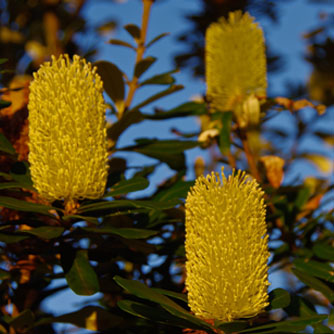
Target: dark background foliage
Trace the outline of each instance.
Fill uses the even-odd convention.
[[[0,209],[0,280],[1,312],[0,333],[61,333],[59,322],[74,325],[65,329],[66,333],[80,332],[83,327],[95,333],[267,333],[331,333],[334,324],[333,227],[333,178],[317,172],[314,178],[295,177],[293,172],[312,162],[325,173],[331,170],[330,153],[333,149],[333,133],[322,124],[333,119],[333,81],[334,73],[333,40],[330,35],[333,19],[330,15],[315,28],[304,33],[310,47],[306,58],[314,70],[308,82],[291,84],[286,87],[286,99],[270,97],[262,107],[262,124],[257,128],[244,132],[239,129],[229,113],[209,114],[205,102],[188,102],[168,110],[153,106],[161,98],[181,90],[182,86],[175,82],[174,71],[160,73],[158,69],[151,78],[141,78],[156,60],[146,52],[150,45],[143,35],[144,28],[129,23],[125,28],[131,38],[132,43],[114,38],[109,43],[135,50],[137,57],[133,77],[126,78],[119,65],[108,59],[95,63],[103,80],[109,104],[108,115],[114,122],[108,126],[110,166],[106,193],[102,199],[81,201],[77,212],[65,212],[61,201],[46,203],[36,195],[29,175],[27,106],[29,81],[33,72],[52,54],[78,54],[92,61],[97,50],[89,43],[81,45],[75,37],[80,34],[82,40],[93,34],[95,39],[117,27],[117,17],[98,26],[86,22],[81,12],[89,0],[2,1],[0,5],[1,13],[0,47],[2,96],[0,114]],[[190,169],[197,175],[219,169],[220,165],[244,169],[257,177],[266,193],[268,230],[270,234],[270,275],[277,273],[281,278],[281,287],[270,292],[270,305],[266,311],[251,321],[244,319],[230,323],[208,323],[196,318],[189,312],[184,287],[184,200],[193,181],[184,177]],[[194,77],[204,77],[204,32],[210,23],[236,9],[250,12],[256,17],[267,16],[275,25],[280,23],[280,4],[287,1],[251,1],[203,0],[201,12],[187,17],[191,26],[177,37],[184,49],[175,56],[175,66],[190,69]],[[175,137],[171,140],[146,138],[143,133],[132,146],[119,146],[119,137],[132,126],[149,121],[163,124],[169,120],[185,120],[196,117],[201,123],[201,129],[186,133],[174,130]],[[78,306],[70,313],[59,315],[44,312],[43,303],[67,288],[82,296],[98,294],[94,303]],[[149,194],[134,197],[133,192],[147,189],[151,175],[164,163],[173,173]],[[272,49],[267,40],[268,73],[284,70],[284,51]],[[129,161],[118,154],[135,153],[154,159],[152,163],[140,166],[128,177]],[[208,152],[210,162],[197,159],[194,166],[186,163],[185,152],[194,148]],[[145,86],[162,88],[134,106],[132,95]],[[213,124],[218,124],[219,135],[200,143],[196,138]],[[284,170],[272,163],[268,156],[280,156],[285,162]],[[150,0],[143,0],[144,14],[149,12]],[[158,33],[156,41],[163,48],[163,36]],[[280,185],[280,175],[284,172],[287,181]],[[328,108],[323,116],[324,104]]]

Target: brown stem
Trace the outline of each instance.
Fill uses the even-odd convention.
[[[257,168],[256,162],[252,153],[249,146],[247,135],[246,131],[241,130],[240,136],[243,146],[245,153],[250,169],[251,173],[255,178],[257,181],[261,182],[261,178],[259,172]]]
[[[135,66],[142,60],[144,53],[146,49],[145,45],[148,23],[149,22],[150,10],[154,0],[143,0],[143,9],[142,22],[140,34],[140,38],[138,42],[138,46],[136,50],[136,59]],[[129,90],[124,106],[123,110],[119,110],[119,120],[122,116],[123,112],[129,108],[132,102],[135,93],[138,87],[138,78],[134,74],[132,79],[129,84]]]

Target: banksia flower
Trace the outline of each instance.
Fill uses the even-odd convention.
[[[241,128],[251,123],[256,123],[259,121],[260,109],[258,97],[265,97],[267,84],[266,77],[266,59],[263,32],[253,20],[255,20],[248,13],[242,14],[241,10],[229,14],[229,20],[222,18],[216,23],[212,23],[208,28],[206,32],[206,56],[205,54],[206,70],[207,96],[212,108],[222,111],[233,111]]]
[[[255,180],[249,180],[245,173],[240,171],[234,176],[230,176],[227,180],[222,172],[222,181],[218,173],[199,177],[187,196],[186,203],[186,239],[185,243],[186,257],[186,288],[188,292],[189,306],[196,316],[207,320],[212,319],[224,321],[232,321],[233,319],[253,317],[262,311],[268,304],[267,288],[269,284],[267,276],[267,263],[269,255],[268,246],[268,237],[266,233],[265,210],[263,192]]]
[[[61,55],[58,59],[53,56],[51,62],[44,63],[34,75],[34,79],[31,83],[28,108],[29,112],[29,161],[31,165],[31,175],[34,186],[42,197],[50,201],[63,198],[66,202],[84,198],[94,199],[99,197],[104,193],[107,177],[107,153],[105,111],[106,107],[103,97],[103,84],[95,68],[78,56],[73,57],[72,62],[67,55]]]

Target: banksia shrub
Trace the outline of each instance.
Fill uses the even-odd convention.
[[[267,84],[266,75],[266,61],[264,39],[262,30],[253,21],[254,19],[247,13],[243,14],[240,10],[229,14],[228,20],[222,18],[217,22],[210,25],[206,32],[206,42],[205,57],[206,71],[207,97],[213,110],[228,111],[234,112],[240,126],[246,126],[250,123],[258,123],[260,111],[258,97],[265,97]]]
[[[31,84],[28,107],[29,113],[29,161],[31,165],[31,175],[34,186],[42,197],[50,201],[61,199],[67,201],[85,198],[93,199],[101,197],[104,192],[107,178],[107,154],[105,113],[106,107],[103,97],[103,84],[94,67],[76,55],[72,62],[67,55],[61,55],[58,59],[53,56],[51,62],[44,63],[34,75],[34,79]]]
[[[195,315],[204,319],[215,319],[223,321],[231,321],[235,319],[252,317],[263,311],[268,304],[267,288],[269,284],[267,276],[267,263],[269,255],[265,216],[265,207],[263,197],[263,192],[255,180],[249,180],[246,174],[239,171],[236,175],[232,175],[227,179],[222,172],[222,181],[218,173],[199,177],[189,193],[186,200],[186,283],[189,305]]]

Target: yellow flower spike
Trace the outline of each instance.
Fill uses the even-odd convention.
[[[34,75],[34,79],[30,85],[30,91],[28,107],[29,113],[29,160],[31,167],[31,175],[34,186],[42,197],[50,201],[63,198],[68,204],[78,199],[88,198],[93,199],[101,197],[105,189],[107,177],[107,163],[108,159],[107,150],[105,113],[106,107],[103,97],[103,84],[100,77],[90,63],[76,55],[70,60],[69,55],[62,55],[58,58],[53,56],[51,62],[44,63]]]
[[[245,173],[240,171],[234,176],[225,177],[222,169],[222,181],[217,172],[206,177],[200,176],[188,194],[186,201],[186,239],[185,243],[186,257],[186,284],[189,306],[196,316],[206,320],[211,319],[223,321],[231,321],[235,319],[252,317],[260,313],[268,304],[268,297],[267,288],[269,284],[267,272],[268,268],[267,262],[269,257],[268,244],[265,216],[264,194],[256,181],[250,179]]]
[[[229,20],[222,18],[216,23],[211,24],[208,28],[206,34],[206,68],[207,98],[211,104],[211,108],[223,111],[235,111],[239,109],[237,117],[238,121],[242,126],[253,120],[258,120],[260,110],[252,100],[256,97],[266,97],[267,80],[266,77],[266,61],[264,39],[262,31],[254,21],[254,18],[247,13],[243,14],[240,10],[229,14]],[[252,116],[245,115],[251,104]],[[241,113],[240,108],[245,110]]]

